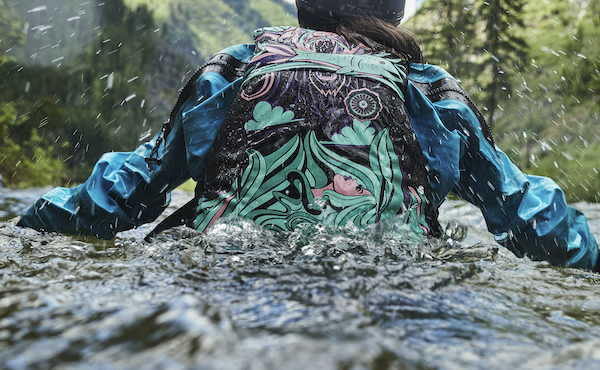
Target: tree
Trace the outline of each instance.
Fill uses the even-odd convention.
[[[513,90],[507,74],[512,73],[521,68],[526,63],[527,49],[527,44],[523,38],[517,36],[516,29],[524,27],[522,16],[523,2],[519,0],[479,0],[476,4],[476,8],[479,19],[483,22],[482,40],[479,49],[481,59],[478,64],[478,68],[482,77],[480,81],[484,96],[485,106],[488,111],[488,121],[492,129],[495,121],[495,115],[500,101]]]
[[[424,58],[426,62],[443,66],[452,74],[458,78],[462,78],[469,73],[473,54],[472,45],[474,38],[475,19],[472,13],[468,11],[471,0],[458,0],[454,1],[444,0],[429,0],[419,9],[418,14],[427,17],[428,21],[419,23],[410,20],[406,23],[407,27],[413,29],[421,40],[424,46]]]
[[[133,150],[139,143],[140,135],[151,127],[156,128],[162,123],[151,110],[154,105],[147,102],[149,85],[158,68],[156,48],[158,36],[156,32],[152,13],[144,5],[131,10],[120,0],[101,3],[98,9],[101,13],[98,18],[90,16],[86,21],[102,20],[101,26],[94,28],[94,38],[84,43],[75,43],[75,58],[65,58],[63,63],[46,66],[29,63],[29,58],[3,58],[4,64],[0,66],[0,143],[2,150],[0,172],[9,186],[33,185],[26,177],[45,179],[44,185],[53,179],[70,178],[77,182],[87,178],[90,168],[104,152],[112,150]],[[9,23],[4,15],[15,13],[27,18],[26,7],[22,4],[8,6],[0,2],[0,17],[3,32],[0,36],[14,34],[11,42],[24,41],[23,26],[16,22]],[[68,38],[74,24],[83,24],[83,20],[79,22],[57,22],[51,34],[30,37],[21,49],[27,49],[41,40],[54,42],[56,52],[67,52],[55,38]],[[76,0],[69,0],[45,15],[43,10],[29,15],[43,19],[50,16],[61,20],[69,14]],[[53,170],[43,160],[56,159],[64,170],[58,175],[52,175]],[[45,170],[37,173],[31,169],[44,164]],[[22,55],[24,50],[15,49],[14,55]],[[16,177],[23,175],[21,181]]]
[[[4,51],[17,45],[21,45],[24,41],[25,37],[22,31],[22,27],[21,23],[11,7],[7,4],[5,0],[0,0],[0,65],[7,60],[7,58]]]

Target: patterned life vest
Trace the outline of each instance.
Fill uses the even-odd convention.
[[[243,84],[225,119],[206,166],[205,187],[199,202],[195,227],[202,232],[218,219],[224,217],[243,217],[274,231],[290,231],[304,223],[319,223],[344,226],[348,224],[363,226],[396,216],[419,234],[431,235],[437,227],[437,211],[429,201],[430,191],[424,157],[411,125],[404,102],[407,83],[407,62],[391,54],[375,54],[366,46],[349,44],[341,35],[292,27],[262,28],[255,33],[256,49],[246,71]]]

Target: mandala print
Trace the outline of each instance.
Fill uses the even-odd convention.
[[[349,96],[345,99],[345,103],[347,111],[351,116],[361,121],[372,120],[377,118],[382,109],[382,104],[379,95],[367,89],[358,89],[350,92]]]

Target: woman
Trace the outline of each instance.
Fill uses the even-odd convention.
[[[292,230],[303,222],[363,226],[394,217],[422,236],[440,235],[436,210],[450,191],[481,208],[489,229],[498,240],[517,255],[568,266],[593,269],[598,261],[598,247],[583,215],[567,205],[562,191],[550,179],[522,174],[495,145],[485,121],[453,77],[439,67],[421,64],[421,51],[411,35],[397,28],[404,11],[404,0],[297,0],[299,27],[278,27],[256,30],[254,44],[229,47],[215,56],[195,74],[179,99],[161,134],[132,153],[108,153],[101,158],[87,182],[73,189],[56,188],[47,194],[22,216],[20,224],[42,230],[95,235],[109,240],[117,232],[154,220],[168,204],[168,193],[191,176],[198,184],[194,226],[203,232],[221,217],[244,217],[275,231]]]

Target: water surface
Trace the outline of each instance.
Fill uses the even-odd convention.
[[[460,243],[453,239],[421,243],[392,225],[369,230],[312,226],[287,234],[273,234],[241,220],[218,224],[205,235],[181,227],[161,234],[150,244],[142,240],[152,225],[120,234],[111,242],[34,231],[14,226],[14,219],[38,197],[43,190],[0,191],[0,200],[0,304],[0,368],[13,369],[107,369],[143,368],[158,369],[493,369],[600,369],[600,275],[580,270],[552,267],[545,263],[519,259],[494,242],[476,208],[462,202],[450,201],[441,209],[443,225],[454,219],[468,226],[468,237]],[[587,214],[596,236],[600,239],[600,205],[583,203],[575,205]],[[175,192],[173,211],[191,195]]]

